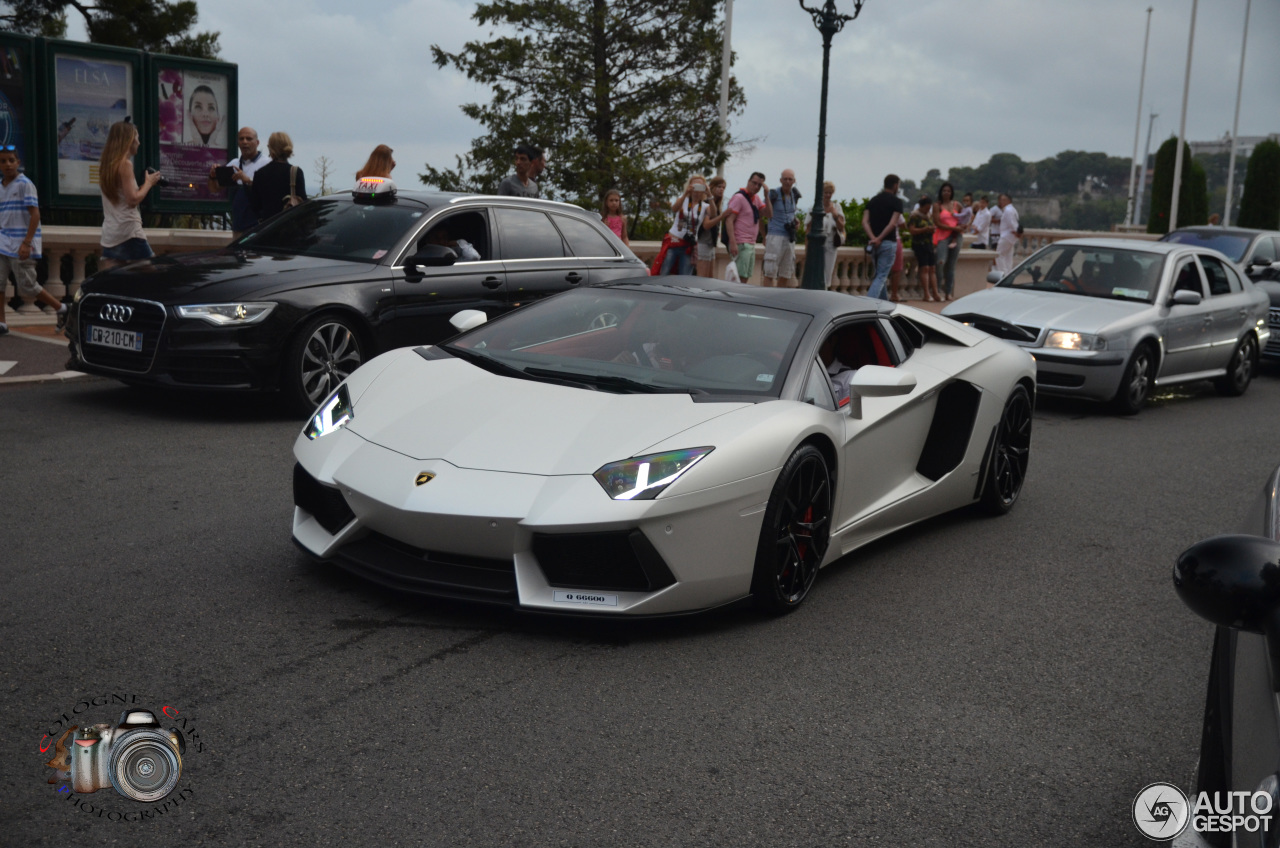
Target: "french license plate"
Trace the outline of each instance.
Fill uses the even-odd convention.
[[[143,344],[143,333],[92,325],[86,325],[86,342],[118,349],[141,352]]]

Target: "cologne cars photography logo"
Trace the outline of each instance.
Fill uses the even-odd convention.
[[[47,780],[58,798],[69,801],[74,809],[114,821],[142,821],[163,816],[194,797],[190,784],[180,786],[184,777],[184,764],[205,748],[192,716],[172,705],[146,706],[136,695],[114,693],[81,700],[48,724],[40,735],[39,750],[45,768],[54,770]],[[111,716],[114,720],[89,722]]]
[[[1180,789],[1168,783],[1153,783],[1144,788],[1134,799],[1132,813],[1134,822],[1143,835],[1155,840],[1169,840],[1179,835],[1188,824],[1190,808],[1186,797]]]

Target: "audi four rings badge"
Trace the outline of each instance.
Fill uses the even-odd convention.
[[[130,320],[134,308],[120,304],[109,303],[103,306],[99,310],[99,317],[104,320],[120,323],[126,323]]]

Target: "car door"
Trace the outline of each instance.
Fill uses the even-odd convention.
[[[1167,292],[1163,297],[1162,315],[1164,352],[1159,377],[1166,378],[1205,370],[1212,339],[1212,306],[1209,302],[1201,268],[1192,255],[1184,255],[1176,261]],[[1180,290],[1194,291],[1201,295],[1201,303],[1196,305],[1177,304],[1172,301],[1173,293]]]
[[[552,213],[551,218],[564,237],[570,249],[586,276],[580,285],[594,285],[614,280],[637,276],[640,272],[631,261],[623,257],[608,240],[603,231],[603,225],[596,225],[579,217],[556,213]]]
[[[433,217],[410,242],[393,266],[391,282],[395,303],[392,337],[395,346],[437,343],[458,334],[449,319],[461,310],[476,309],[493,318],[507,309],[506,273],[502,262],[494,257],[494,242],[490,218],[486,210],[472,208]],[[424,246],[433,243],[448,243],[460,256],[453,265],[438,267],[417,266],[416,271],[406,269],[406,260]],[[479,257],[461,248],[464,241]]]
[[[943,372],[915,362],[901,363],[888,334],[889,330],[877,317],[841,323],[831,330],[842,338],[836,345],[836,355],[844,365],[854,368],[874,364],[906,368],[917,377],[917,387],[908,394],[890,397],[866,397],[861,399],[862,415],[856,418],[842,410],[843,430],[840,470],[842,480],[835,507],[835,526],[839,528],[870,515],[928,486],[928,481],[916,474],[916,467],[931,424],[937,391],[944,379]]]
[[[1197,258],[1202,266],[1208,287],[1213,320],[1211,327],[1212,345],[1206,355],[1206,368],[1226,368],[1251,314],[1251,296],[1245,292],[1238,275],[1219,258],[1208,254],[1198,254]]]
[[[499,233],[500,249],[511,306],[518,306],[584,284],[588,278],[580,260],[571,255],[562,236],[546,212],[539,209],[528,209],[497,205],[493,210]]]

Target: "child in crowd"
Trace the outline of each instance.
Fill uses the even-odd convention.
[[[620,192],[616,189],[609,189],[605,194],[602,205],[601,216],[604,222],[620,239],[625,245],[629,246],[629,238],[627,232],[627,218],[622,212]]]
[[[10,273],[15,277],[17,291],[57,310],[57,326],[59,330],[64,326],[68,308],[40,286],[36,277],[36,262],[41,256],[41,238],[39,205],[36,187],[20,170],[21,165],[15,146],[10,145],[0,148],[0,282],[1,296]],[[0,297],[0,336],[8,333],[3,295]]]

